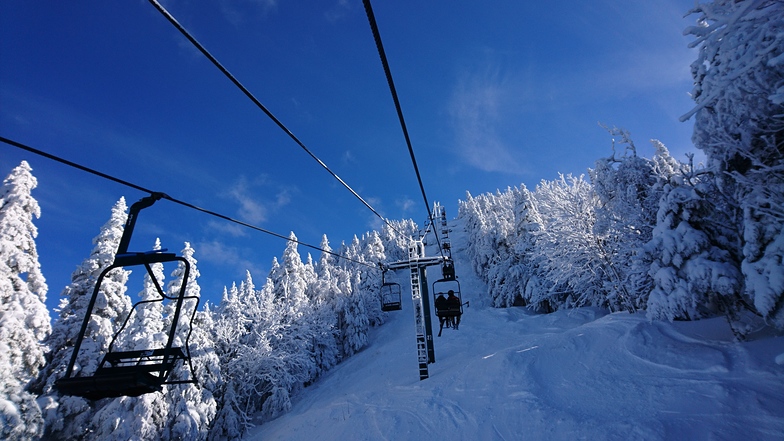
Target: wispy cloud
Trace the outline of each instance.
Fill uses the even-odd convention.
[[[405,214],[405,213],[409,212],[416,207],[416,201],[413,200],[407,197],[396,199],[395,203],[398,208]]]
[[[252,274],[262,274],[262,268],[255,263],[243,256],[242,250],[235,247],[227,246],[224,242],[215,240],[194,244],[194,248],[200,261],[207,262],[214,265],[218,265],[224,268],[239,269],[243,271],[250,270]]]
[[[244,221],[255,224],[261,223],[267,220],[268,210],[261,202],[254,197],[251,191],[251,186],[245,177],[241,177],[229,190],[229,196],[239,203],[238,216]]]
[[[513,95],[511,84],[502,77],[496,68],[489,66],[481,73],[467,73],[458,81],[449,104],[457,150],[462,159],[471,166],[487,172],[503,172],[516,173],[520,171],[520,163],[513,153],[513,147],[507,144],[499,130],[507,123],[504,113],[506,97]]]
[[[226,196],[238,204],[237,215],[242,221],[257,225],[266,222],[272,214],[291,203],[293,198],[299,191],[296,186],[286,186],[269,182],[267,175],[260,175],[251,180],[244,176],[240,176],[227,192]],[[233,235],[238,235],[236,230],[232,228],[223,228],[223,230]]]

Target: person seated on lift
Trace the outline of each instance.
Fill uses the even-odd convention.
[[[459,298],[455,294],[454,290],[448,290],[448,297],[446,300],[449,313],[449,320],[452,326],[456,331],[458,329],[460,321],[460,309],[461,303]],[[449,327],[449,324],[446,326]]]
[[[443,293],[439,293],[439,294],[435,301],[435,306],[439,320],[440,327],[443,327],[446,322],[448,328],[449,326],[449,322],[447,319],[447,311],[449,307],[446,296],[445,298]]]

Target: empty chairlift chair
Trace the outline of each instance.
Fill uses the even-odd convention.
[[[381,307],[382,311],[396,311],[402,309],[402,296],[401,287],[398,283],[390,282],[385,282],[384,273],[382,273],[381,298]]]
[[[162,194],[156,193],[132,204],[114,263],[102,271],[93,290],[78,337],[74,343],[73,353],[64,376],[54,383],[61,394],[80,396],[92,400],[123,396],[136,396],[161,390],[164,384],[196,383],[188,345],[193,319],[199,303],[198,297],[185,295],[187,282],[190,272],[189,262],[183,257],[161,251],[139,252],[127,252],[138,212],[142,209],[148,207],[161,198]],[[74,372],[74,368],[99,292],[107,274],[114,269],[143,265],[154,283],[161,298],[137,302],[113,337],[95,373]],[[141,350],[121,351],[114,349],[117,339],[123,332],[137,308],[146,303],[174,301],[174,310],[172,314],[166,342],[163,346]],[[176,296],[168,296],[157,282],[151,267],[153,263],[180,262],[184,267],[182,284]],[[173,347],[186,300],[193,307],[189,318],[190,326],[183,347]],[[170,379],[170,374],[187,363],[187,379]]]

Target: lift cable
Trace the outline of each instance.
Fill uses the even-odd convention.
[[[403,114],[402,109],[394,83],[389,65],[382,42],[380,34],[371,5],[370,0],[363,0],[363,2],[377,48],[390,90],[401,126],[409,152],[427,212],[431,223],[433,222],[433,217],[413,149]],[[444,257],[440,241],[437,234],[434,233],[441,256]]]
[[[145,193],[162,195],[162,198],[172,202],[233,223],[282,239],[296,243],[303,246],[329,254],[342,259],[378,270],[378,267],[367,263],[352,259],[334,252],[303,242],[227,216],[214,211],[199,207],[190,203],[172,197],[167,194],[154,191],[130,182],[96,170],[29,146],[0,136],[0,141],[18,148],[55,161],[80,170],[103,178],[137,190]]]
[[[366,201],[351,187],[341,178],[335,173],[320,159],[292,132],[268,109],[225,67],[202,45],[178,22],[174,16],[170,13],[156,0],[148,0],[151,4],[207,58],[240,90],[302,149],[314,160],[350,192],[373,213],[392,229],[400,232],[385,218]]]

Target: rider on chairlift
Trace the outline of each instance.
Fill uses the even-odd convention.
[[[449,319],[453,328],[457,330],[459,326],[461,316],[460,311],[461,301],[455,294],[454,290],[448,290],[448,297],[446,300],[447,307],[450,313],[449,315]]]

